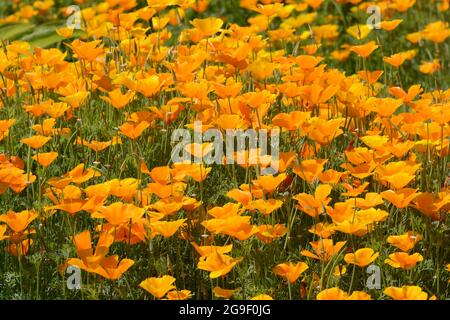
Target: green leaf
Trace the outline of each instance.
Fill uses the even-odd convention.
[[[33,32],[26,35],[21,38],[21,40],[26,41],[32,41],[38,38],[40,38],[51,35],[55,33],[57,29],[61,27],[61,22],[59,21],[57,22],[53,22],[40,25],[33,30]]]
[[[29,42],[32,48],[39,47],[43,48],[47,48],[53,46],[63,40],[65,39],[59,35],[55,32],[53,34],[35,39],[34,39],[30,41]]]
[[[28,40],[32,48],[40,47],[41,48],[47,48],[55,46],[62,41],[66,39],[65,38],[57,34],[55,30],[49,34],[36,38],[32,40]],[[73,33],[73,34],[71,38],[76,38],[84,34],[84,32],[78,30]]]
[[[31,32],[35,28],[35,24],[26,24],[20,23],[18,24],[9,24],[1,26],[0,27],[0,39],[5,41],[6,40],[12,41],[18,39],[22,36],[26,34]]]

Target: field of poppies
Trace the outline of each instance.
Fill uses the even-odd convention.
[[[420,300],[450,299],[450,183],[449,166],[450,117],[449,62],[450,15],[449,0],[85,0],[9,0],[0,2],[0,299],[196,299],[365,300],[369,299]],[[243,149],[221,152],[230,141],[217,138],[179,142],[173,136],[180,128],[194,136],[208,133],[265,132],[275,141],[267,151],[246,141]],[[189,161],[175,161],[178,151],[189,157]],[[213,156],[217,162],[204,161]],[[270,166],[277,172],[266,173]]]

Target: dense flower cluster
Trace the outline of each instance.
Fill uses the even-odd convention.
[[[389,0],[372,1],[354,0],[230,1],[239,13],[229,12],[229,1],[187,0],[147,0],[146,6],[136,0],[75,1],[80,7],[80,29],[59,24],[51,35],[57,42],[44,45],[27,38],[2,39],[0,50],[0,248],[0,274],[20,274],[20,285],[12,284],[8,290],[0,283],[5,298],[9,290],[22,293],[22,297],[131,298],[184,299],[234,298],[239,299],[449,299],[447,282],[450,277],[449,223],[450,195],[449,183],[450,92],[448,82],[449,1]],[[280,130],[280,149],[276,175],[261,175],[273,159],[246,149],[239,164],[173,163],[171,133],[178,128],[204,131],[213,128],[224,132],[231,129]],[[11,2],[10,12],[0,19],[8,28],[36,24],[45,19],[75,18],[52,0]],[[69,265],[82,269],[82,289],[68,294],[60,280]],[[382,19],[376,29],[366,24],[366,9],[373,4],[378,6]],[[367,266],[379,266],[381,282],[378,289],[367,287]],[[196,156],[211,152],[210,140],[197,147],[188,144],[184,150]],[[195,121],[201,121],[201,128],[194,128]]]

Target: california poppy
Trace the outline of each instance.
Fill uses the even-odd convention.
[[[364,58],[366,58],[375,50],[379,47],[379,46],[375,44],[375,41],[371,41],[363,45],[358,46],[354,46],[350,48],[350,50],[356,53],[360,56]]]
[[[36,135],[29,138],[25,138],[20,141],[26,144],[30,147],[34,149],[38,149],[42,147],[44,145],[50,140],[51,140],[51,137],[47,137],[39,135]]]
[[[301,253],[304,256],[323,261],[328,261],[341,250],[346,243],[346,241],[340,241],[333,245],[333,239],[324,239],[310,243],[314,251],[314,253],[307,250],[302,250]]]
[[[379,255],[379,253],[374,252],[374,250],[370,248],[361,248],[363,249],[359,249],[353,253],[349,253],[344,256],[344,259],[347,263],[356,265],[360,267],[364,267],[372,263]]]
[[[211,272],[209,276],[212,279],[225,275],[230,272],[233,267],[243,259],[241,258],[233,258],[225,254],[221,254],[214,250],[209,256],[201,257],[198,263],[197,268],[203,270]]]
[[[295,264],[291,262],[290,262],[279,264],[273,268],[273,272],[276,274],[285,278],[291,283],[295,282],[302,273],[308,269],[308,265],[306,263],[302,262],[295,263]]]
[[[0,215],[0,221],[6,223],[10,229],[12,229],[14,232],[19,233],[23,232],[33,220],[35,220],[38,216],[37,212],[25,210],[17,213],[12,211],[10,211],[6,214]]]
[[[388,260],[387,258],[384,262],[395,268],[400,268],[408,270],[415,267],[418,262],[423,261],[423,257],[421,254],[417,253],[411,254],[411,255],[405,252],[395,252],[397,253],[390,254]]]
[[[405,286],[401,287],[389,287],[384,290],[384,293],[390,297],[394,300],[427,300],[428,298],[428,294],[421,289],[420,287],[416,286]]]
[[[422,239],[422,236],[418,234],[414,234],[413,232],[408,232],[406,233],[401,235],[395,236],[390,236],[387,238],[387,242],[403,251],[408,251],[412,249],[416,244],[418,242]]]
[[[214,295],[216,296],[216,297],[228,299],[232,297],[238,290],[239,289],[225,289],[217,286],[213,288]]]
[[[165,296],[168,292],[175,288],[176,287],[172,284],[177,280],[173,277],[168,275],[164,275],[164,276],[158,278],[154,277],[148,278],[141,282],[139,285],[141,287],[145,290],[152,294],[156,298],[160,299]]]
[[[328,204],[332,199],[328,197],[331,192],[331,186],[324,184],[326,185],[320,185],[316,188],[314,196],[304,193],[298,194],[292,198],[299,202],[299,209],[312,217],[318,217],[321,213],[325,212],[326,208]]]
[[[223,25],[223,21],[221,19],[217,18],[209,18],[205,19],[195,19],[191,21],[191,24],[196,28],[202,33],[204,37],[209,37],[218,32],[222,26]]]
[[[39,153],[32,157],[33,159],[34,160],[44,167],[47,167],[57,158],[58,154],[57,152],[50,152],[46,153]]]

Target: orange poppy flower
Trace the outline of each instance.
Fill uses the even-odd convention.
[[[84,103],[88,96],[89,96],[90,92],[84,91],[79,91],[77,92],[60,98],[61,101],[65,102],[70,105],[73,109],[77,109],[78,108]],[[64,109],[64,105],[60,108]]]
[[[318,9],[324,1],[325,0],[305,0],[305,3],[313,9]]]
[[[435,43],[443,43],[450,35],[450,30],[448,22],[438,21],[434,22],[432,22],[427,25],[422,32],[423,38],[427,40],[431,41]]]
[[[294,167],[293,169],[294,173],[307,182],[311,184],[314,180],[315,179],[317,179],[319,174],[323,171],[324,167],[328,160],[324,159],[308,159],[310,160],[305,160],[301,161],[300,165]]]
[[[164,216],[168,216],[176,214],[182,207],[183,205],[181,202],[175,199],[168,198],[166,199],[161,199],[158,201],[148,206],[150,207],[147,208],[155,210],[164,215]]]
[[[127,122],[120,127],[120,133],[124,135],[133,140],[135,140],[142,134],[144,130],[148,128],[150,126],[149,122],[143,121],[137,124]]]
[[[38,217],[37,213],[33,211],[26,210],[17,213],[13,211],[9,211],[9,212],[0,216],[0,221],[6,223],[10,229],[17,233],[20,233],[27,229],[30,223]]]
[[[155,95],[157,93],[161,91],[161,88],[164,83],[163,83],[158,75],[150,75],[152,76],[145,77],[142,79],[137,80],[136,84],[134,85],[134,89],[146,97],[151,97]]]
[[[165,237],[166,238],[168,238],[172,236],[178,231],[181,226],[183,226],[186,219],[178,219],[180,220],[172,221],[156,221],[151,223],[150,226],[153,232],[153,234],[159,234]]]
[[[388,31],[392,31],[397,28],[399,24],[403,22],[403,20],[401,19],[394,19],[396,20],[386,21],[381,21],[380,25],[381,29]]]
[[[312,69],[318,65],[320,63],[321,59],[321,58],[310,55],[300,55],[296,57],[295,56],[295,61],[300,68],[305,69]]]
[[[132,204],[125,204],[121,202],[116,202],[108,206],[99,207],[98,211],[92,214],[92,218],[102,218],[106,220],[111,224],[115,226],[130,222],[130,220],[136,220],[140,218],[144,215],[144,209],[137,207]]]
[[[242,83],[236,82],[234,83],[225,83],[227,84],[214,83],[214,90],[217,95],[223,99],[232,98],[236,97],[240,92],[242,88]]]
[[[67,264],[76,266],[88,272],[92,272],[101,275],[101,276],[111,280],[116,280],[121,277],[122,274],[134,264],[134,261],[129,259],[124,259],[119,262],[118,256],[117,255],[106,257],[108,251],[114,240],[113,236],[107,233],[102,233],[97,244],[95,252],[93,252],[90,233],[89,231],[85,231],[85,232],[78,234],[73,238],[77,249],[77,255],[81,258],[71,258],[66,261]]]
[[[354,46],[349,49],[354,52],[359,56],[363,58],[366,58],[374,51],[380,46],[376,45],[375,41],[371,41],[363,45],[355,46]]]
[[[401,235],[395,236],[390,236],[387,238],[387,242],[405,252],[410,250],[414,248],[414,247],[422,238],[422,236],[418,234],[414,234],[413,232],[408,232],[406,233]]]
[[[423,214],[430,217],[434,220],[437,220],[445,216],[445,215],[450,208],[450,194],[444,191],[437,194],[429,193],[428,192],[422,193],[415,197],[413,206]]]
[[[77,184],[81,184],[95,177],[97,177],[101,176],[101,173],[91,168],[85,169],[85,167],[83,163],[82,163],[70,171],[63,175],[64,178],[67,178],[67,182],[73,181],[72,182]]]
[[[384,262],[395,268],[399,268],[403,269],[408,270],[415,267],[418,262],[423,261],[423,256],[418,253],[415,253],[411,255],[405,252],[395,252],[397,253],[390,254],[388,260],[387,258]]]
[[[405,12],[410,8],[416,3],[416,0],[394,0],[390,6],[392,8],[400,12]]]
[[[217,286],[213,288],[213,292],[216,297],[228,299],[232,297],[239,289],[224,289],[220,287]]]
[[[270,215],[273,212],[277,210],[282,207],[283,203],[281,200],[275,199],[260,199],[252,201],[245,207],[252,211],[256,210],[260,212],[266,216]]]
[[[0,225],[0,241],[1,241],[8,238],[8,236],[5,236],[6,230],[7,230],[7,226],[5,225]]]
[[[299,204],[298,208],[313,218],[317,217],[325,211],[328,204],[332,199],[328,197],[332,190],[331,186],[327,185],[320,185],[316,188],[314,196],[305,193],[297,194],[292,198],[296,200],[300,203]]]
[[[99,97],[109,103],[115,108],[117,109],[121,109],[125,107],[133,98],[135,94],[131,91],[126,92],[128,93],[122,94],[121,88],[118,88],[108,93],[108,97],[104,96]]]
[[[340,289],[336,287],[333,288],[325,289],[318,293],[317,297],[315,298],[318,300],[347,300],[349,296],[348,295],[347,293]]]
[[[33,156],[32,159],[36,161],[41,165],[44,167],[47,167],[57,158],[58,154],[57,152],[49,152],[47,153],[39,153]]]
[[[222,115],[217,118],[216,122],[219,127],[224,130],[231,130],[238,129],[246,127],[245,126],[243,119],[238,115],[234,114],[224,114],[226,115]]]
[[[258,233],[256,233],[256,237],[263,242],[267,244],[272,242],[276,239],[282,237],[287,233],[288,229],[282,224],[277,224],[275,225],[261,225],[257,228],[259,229]]]
[[[102,233],[99,238],[96,248],[95,252],[93,251],[92,244],[91,236],[89,231],[85,231],[74,236],[73,240],[76,246],[77,254],[83,261],[86,267],[93,268],[97,267],[103,258],[105,257],[109,250],[109,248],[112,244],[114,240],[114,237],[106,233]],[[68,263],[69,265],[71,261],[69,259]]]
[[[134,261],[130,259],[123,259],[119,261],[118,255],[112,255],[114,256],[105,257],[102,262],[100,267],[95,270],[95,274],[96,273],[107,279],[112,280],[116,280],[120,278],[133,264],[134,266]]]
[[[373,28],[372,28],[367,24],[357,24],[359,25],[354,25],[348,28],[347,29],[346,31],[356,39],[358,40],[362,40],[368,36],[371,32]]]
[[[238,189],[233,189],[229,191],[228,191],[226,195],[228,197],[236,201],[245,206],[246,205],[252,200],[252,195],[249,191],[245,191]]]
[[[189,290],[174,290],[167,293],[167,299],[170,300],[185,300],[189,299],[192,295],[191,291]]]
[[[414,85],[409,88],[407,94],[402,88],[398,87],[392,87],[388,89],[390,93],[398,98],[403,99],[404,104],[405,103],[410,103],[416,96],[420,94],[423,90],[420,85]]]
[[[334,245],[333,240],[329,239],[324,239],[310,243],[315,253],[313,253],[307,250],[302,250],[301,253],[304,256],[323,261],[328,261],[341,250],[346,243],[346,241],[342,241],[338,242]]]
[[[311,130],[307,133],[309,137],[321,145],[327,145],[331,143],[333,139],[334,139],[344,133],[340,128],[344,122],[344,119],[339,118],[330,120],[327,121],[319,118],[315,118],[311,119],[311,126],[312,124]]]
[[[46,210],[61,210],[66,212],[70,214],[70,215],[74,215],[82,210],[87,201],[81,198],[81,189],[75,186],[69,185],[64,185],[66,186],[61,186],[61,190],[53,191],[55,190],[50,190],[45,194],[56,204],[53,206],[46,207]],[[66,182],[70,183],[70,180]],[[94,200],[94,198],[91,199]]]
[[[14,124],[16,120],[14,119],[9,119],[7,120],[0,120],[0,141],[1,141],[6,137],[8,136],[9,132],[9,130]]]
[[[403,53],[396,53],[398,54],[394,54],[388,57],[383,57],[383,61],[397,68],[405,62],[408,58],[408,56]]]
[[[348,298],[347,300],[372,300],[371,296],[365,292],[361,291],[354,291]]]
[[[214,217],[215,218],[224,218],[241,215],[242,214],[244,210],[242,209],[240,204],[228,203],[221,207],[215,207],[211,209],[208,210],[208,215],[210,215]]]
[[[414,44],[417,44],[422,38],[422,33],[420,32],[415,32],[408,34],[406,37],[407,40]]]
[[[396,207],[400,209],[406,208],[416,197],[420,195],[420,193],[417,193],[417,189],[408,188],[404,188],[395,191],[389,190],[382,192],[381,195],[383,198],[390,202]]]
[[[92,150],[96,152],[99,152],[104,150],[113,144],[113,141],[100,142],[100,141],[93,140],[89,142],[89,141],[84,140],[79,137],[78,137],[75,143],[78,145],[86,146],[87,147]]]
[[[394,300],[426,300],[428,299],[428,295],[425,291],[424,293],[421,288],[417,286],[405,286],[401,287],[389,287],[384,290],[384,294],[385,294],[390,297]]]
[[[351,221],[353,220],[355,212],[355,205],[354,201],[348,201],[346,202],[336,202],[333,207],[327,207],[326,209],[327,213],[332,219],[334,223],[340,223],[346,220]]]
[[[367,178],[368,177],[374,174],[374,171],[378,164],[373,161],[372,161],[368,163],[359,164],[361,165],[354,167],[347,163],[342,164],[340,168],[346,169],[350,174],[356,178],[361,179]],[[352,186],[348,184],[344,184],[344,188],[346,185],[348,191],[348,195],[353,193],[351,192],[353,188]],[[360,190],[360,192],[358,194],[362,192]]]
[[[394,188],[398,189],[402,188],[408,184],[411,180],[415,178],[416,171],[420,169],[421,165],[420,163],[418,164],[402,161],[396,162],[391,162],[386,165],[379,166],[376,170],[377,174],[382,182],[386,182],[393,186]]]
[[[187,179],[185,178],[190,177],[197,182],[204,181],[211,170],[211,168],[207,168],[204,166],[200,164],[183,164],[175,163],[172,171],[172,175],[174,179],[179,181],[182,180]]]
[[[435,59],[431,61],[424,62],[420,65],[419,70],[421,73],[428,74],[432,74],[438,71],[442,68],[439,60],[437,59]]]
[[[373,249],[369,248],[364,248],[362,249],[358,249],[356,252],[347,254],[344,257],[344,259],[347,263],[356,265],[360,267],[364,267],[370,264],[376,260],[379,255],[379,253],[375,253]]]
[[[78,39],[77,39],[72,42],[70,46],[73,51],[78,57],[78,58],[88,60],[86,61],[92,62],[98,57],[104,53],[104,49],[100,46],[101,40],[97,40],[89,42],[84,42]]]
[[[273,3],[275,4],[269,4],[263,5],[261,4],[251,7],[251,10],[255,11],[267,17],[270,17],[275,15],[282,9],[283,5],[284,4],[277,3]]]
[[[45,119],[42,123],[42,124],[33,125],[32,128],[35,131],[41,135],[47,136],[51,136],[58,133],[56,129],[55,131],[53,128],[56,122],[56,120],[52,118],[48,119]]]
[[[347,183],[343,183],[342,185],[347,191],[341,194],[350,197],[355,197],[361,194],[362,193],[366,192],[365,190],[369,185],[368,181],[364,183],[355,187]]]
[[[317,235],[321,238],[328,238],[335,233],[335,226],[334,224],[322,223],[318,223],[314,225],[308,230],[308,231],[313,234]]]
[[[383,200],[380,194],[371,192],[367,192],[369,193],[366,193],[365,198],[355,198],[356,206],[357,207],[361,209],[369,209],[381,204],[383,204]]]
[[[236,238],[242,241],[247,239],[259,231],[258,227],[251,225],[250,222],[251,216],[232,216],[222,219],[210,219],[202,222],[202,225],[209,231],[213,233],[219,234],[223,234],[231,236]]]
[[[321,172],[318,176],[318,177],[321,183],[325,184],[329,184],[334,185],[338,184],[344,174],[343,172],[339,172],[335,170],[331,169]]]
[[[350,220],[345,220],[341,222],[336,224],[334,228],[335,231],[339,231],[344,233],[347,234],[355,235],[356,236],[361,237],[365,235],[373,230],[374,229],[369,226],[372,222],[362,221],[359,219],[354,219]]]
[[[43,107],[43,111],[52,118],[55,119],[62,117],[65,113],[69,111],[71,107],[66,103],[62,102],[54,102],[56,103],[51,103]]]
[[[210,17],[212,18],[200,19],[195,19],[190,22],[192,25],[202,33],[203,37],[209,37],[213,35],[219,31],[223,24],[222,20],[218,18]]]
[[[50,140],[51,140],[51,137],[47,137],[39,135],[36,135],[31,137],[22,139],[20,141],[25,144],[34,149],[38,149],[42,147],[44,145]]]
[[[385,72],[381,70],[371,71],[366,71],[362,70],[364,71],[360,71],[357,73],[360,78],[365,81],[372,85],[373,83],[374,85],[383,74]]]
[[[370,208],[368,209],[358,211],[355,213],[357,221],[362,222],[360,223],[373,224],[379,222],[385,221],[390,213],[380,209]]]
[[[369,110],[375,112],[379,115],[383,117],[388,117],[392,115],[403,103],[403,99],[381,98],[374,98],[372,97],[367,100]]]
[[[413,141],[406,140],[408,141],[402,142],[396,141],[392,143],[388,143],[383,146],[392,154],[398,158],[402,158],[410,150],[416,145]]]
[[[294,283],[304,271],[305,271],[309,268],[307,264],[303,262],[291,263],[293,262],[289,262],[285,263],[279,264],[273,268],[273,272],[278,275],[287,279],[290,283]]]
[[[259,179],[255,180],[252,181],[254,185],[256,185],[260,187],[265,193],[270,194],[274,192],[278,187],[286,178],[286,174],[282,173],[284,174],[280,174],[275,177],[272,175],[260,176]]]
[[[294,112],[286,113],[278,113],[272,120],[272,124],[278,126],[285,128],[290,131],[296,130],[302,127],[302,126],[310,117],[310,112],[292,111]]]
[[[220,254],[225,254],[231,252],[233,246],[232,244],[224,246],[199,246],[195,243],[191,241],[191,244],[200,256],[204,257],[209,255],[213,253],[213,252],[217,252]]]
[[[141,282],[139,285],[141,287],[145,290],[150,293],[155,297],[159,299],[160,299],[165,296],[168,292],[175,288],[176,287],[172,284],[177,280],[173,277],[168,275],[164,275],[164,276],[158,278],[154,277],[148,278]]]
[[[17,244],[13,243],[6,247],[6,251],[8,252],[12,255],[17,257],[18,256],[26,256],[28,252],[30,247],[33,243],[34,241],[31,239],[26,239],[22,241],[21,241]]]
[[[331,288],[323,290],[317,295],[316,299],[319,300],[370,300],[372,299],[370,295],[362,291],[355,291],[350,295],[347,294],[347,293],[340,289],[336,287],[332,288]]]
[[[341,277],[342,275],[346,274],[347,270],[346,266],[344,265],[341,266],[337,265],[334,270],[333,275],[337,277]]]
[[[193,99],[196,99],[200,101],[207,101],[209,92],[212,90],[210,87],[208,82],[204,80],[199,80],[201,81],[195,81],[184,83],[180,88],[181,91],[185,97]]]
[[[198,263],[197,268],[203,270],[211,272],[209,276],[212,279],[225,275],[230,272],[233,267],[243,259],[241,258],[233,258],[224,254],[221,254],[214,250],[209,256],[201,257]]]

